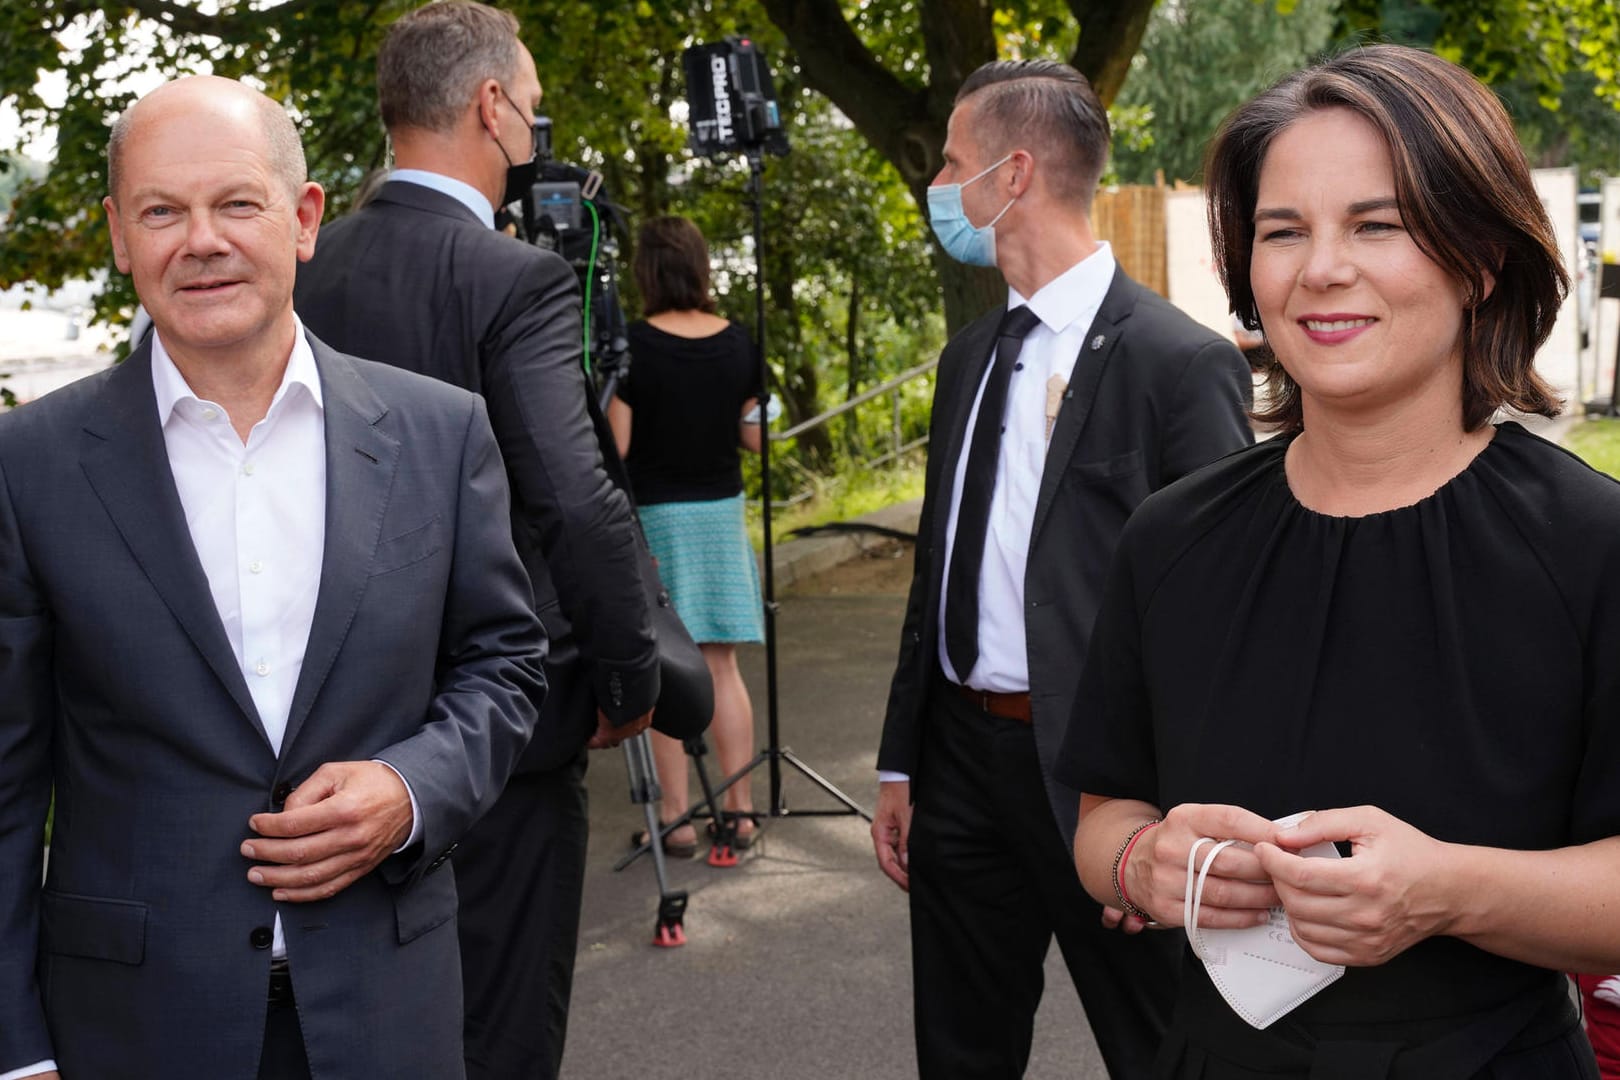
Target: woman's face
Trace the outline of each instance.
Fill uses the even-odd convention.
[[[1427,404],[1456,408],[1461,395],[1461,348],[1465,287],[1422,252],[1401,223],[1388,147],[1371,123],[1349,109],[1334,108],[1313,112],[1292,124],[1273,140],[1260,170],[1250,280],[1267,339],[1286,371],[1300,388],[1305,409],[1355,413]]]

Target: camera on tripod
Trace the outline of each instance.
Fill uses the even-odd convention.
[[[537,116],[534,122],[534,144],[536,148],[536,177],[521,200],[520,238],[558,253],[570,264],[578,278],[583,300],[585,364],[604,403],[611,396],[613,387],[628,368],[628,336],[617,284],[618,234],[627,228],[622,211],[603,190],[601,173],[554,159],[552,144],[552,123],[548,116]]]

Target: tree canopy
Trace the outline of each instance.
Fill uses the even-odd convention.
[[[538,63],[559,157],[596,168],[633,218],[676,211],[695,218],[715,246],[722,310],[751,322],[751,260],[743,167],[692,158],[677,113],[684,89],[679,57],[686,44],[748,33],[765,48],[780,94],[794,151],[766,166],[770,350],[795,418],[929,355],[938,344],[941,294],[946,325],[958,326],[1003,295],[996,274],[958,266],[939,255],[918,209],[935,171],[956,89],[973,68],[998,56],[1063,58],[1090,76],[1105,103],[1120,102],[1123,134],[1141,139],[1130,110],[1152,109],[1151,148],[1121,149],[1121,167],[1142,176],[1157,155],[1173,177],[1188,172],[1189,147],[1221,112],[1252,90],[1253,54],[1284,38],[1303,48],[1332,8],[1337,41],[1381,33],[1426,43],[1498,82],[1555,106],[1566,75],[1587,92],[1619,102],[1620,13],[1609,0],[1159,0],[1081,0],[602,0],[594,5],[508,2]],[[46,175],[28,180],[0,157],[0,178],[15,191],[0,250],[0,287],[24,280],[52,286],[111,266],[101,199],[107,124],[135,97],[130,78],[146,68],[170,75],[203,70],[252,80],[289,107],[300,124],[314,177],[328,188],[333,215],[345,209],[364,174],[385,162],[386,144],[374,105],[373,60],[385,28],[417,0],[290,0],[270,7],[230,0],[211,13],[175,0],[45,0],[0,5],[0,101],[17,110],[29,134],[55,129],[57,150]],[[1219,11],[1271,36],[1247,42],[1236,32],[1233,58],[1187,47]],[[126,279],[114,273],[98,314],[115,317],[133,304]],[[1165,104],[1171,82],[1204,106],[1182,117]]]

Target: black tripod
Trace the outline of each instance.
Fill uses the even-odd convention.
[[[750,170],[748,190],[752,211],[755,266],[756,320],[755,344],[759,384],[767,399],[760,403],[762,430],[760,445],[761,502],[764,570],[763,587],[766,663],[768,745],[736,773],[725,778],[715,793],[721,794],[763,764],[769,765],[769,818],[793,816],[829,816],[858,815],[869,822],[873,819],[869,812],[781,744],[778,701],[776,617],[779,609],[775,600],[770,467],[771,453],[766,405],[768,401],[770,372],[766,359],[766,317],[764,267],[765,244],[763,222],[763,147],[753,146],[746,149]],[[784,761],[843,805],[839,808],[789,811],[782,794],[782,765]]]

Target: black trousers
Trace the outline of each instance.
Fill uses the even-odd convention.
[[[271,975],[264,1040],[257,1080],[310,1080],[311,1075],[289,977],[284,967]]]
[[[914,792],[909,858],[916,1036],[921,1078],[1014,1078],[1022,1076],[1030,1054],[1034,1019],[1044,987],[1044,958],[1055,935],[1111,1076],[1119,1080],[1149,1076],[1176,994],[1181,936],[1158,931],[1129,936],[1101,927],[1101,907],[1084,893],[1047,799],[1032,728],[1017,722],[991,717],[938,683],[931,689],[928,724]]]
[[[582,751],[573,762],[555,771],[515,774],[491,811],[470,830],[453,857],[460,903],[458,919],[465,998],[465,1054],[468,1080],[550,1080],[558,1074],[563,1053],[578,937],[588,834],[588,809],[584,779],[587,758]]]

